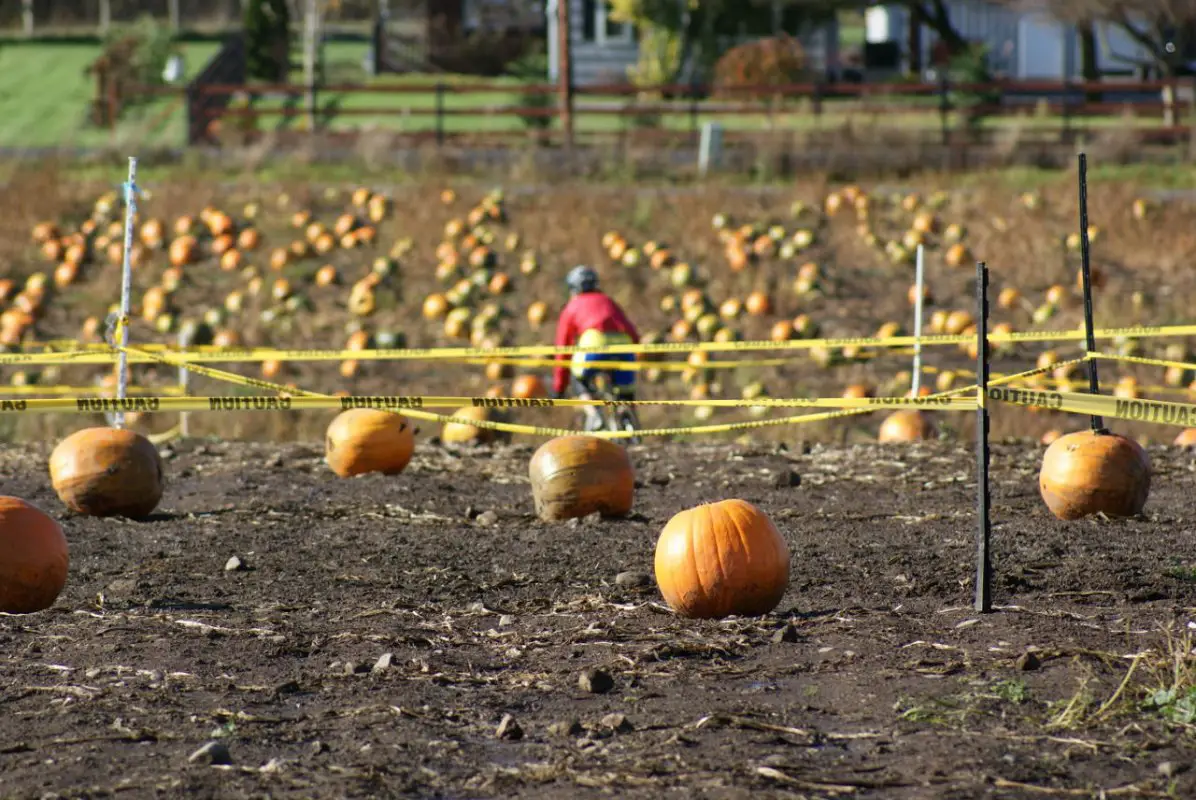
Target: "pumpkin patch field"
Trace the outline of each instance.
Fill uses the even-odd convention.
[[[874,345],[704,352],[684,343],[892,336],[912,330],[914,252],[926,247],[926,332],[974,332],[975,259],[992,270],[992,328],[1008,331],[1074,330],[1079,324],[1077,208],[1069,178],[1025,191],[999,181],[901,186],[808,183],[783,189],[362,183],[251,182],[145,171],[134,237],[130,343],[339,351],[333,360],[256,359],[208,364],[189,375],[189,394],[240,398],[301,390],[331,394],[541,399],[552,376],[544,357],[369,360],[370,349],[551,344],[568,269],[589,262],[649,341],[681,343],[680,351],[641,362],[639,397],[696,402],[639,409],[647,429],[728,423],[725,433],[655,436],[629,446],[582,436],[543,437],[490,431],[484,420],[578,428],[574,409],[473,407],[452,425],[377,410],[192,412],[182,436],[178,412],[129,414],[129,432],[111,431],[103,414],[0,414],[0,683],[0,797],[876,798],[1189,797],[1196,794],[1196,536],[1190,430],[1105,419],[1115,438],[1086,434],[1087,416],[992,406],[993,613],[973,610],[977,486],[970,411],[879,412],[742,431],[732,425],[806,413],[760,405],[761,398],[903,396],[912,391],[909,354]],[[119,292],[123,207],[111,183],[84,183],[47,170],[15,175],[0,222],[0,342],[7,351],[100,344]],[[1191,201],[1119,182],[1094,182],[1089,195],[1098,327],[1186,325],[1195,284]],[[1192,401],[1190,340],[1102,338],[1101,352],[1159,362],[1100,361],[1107,395]],[[113,395],[110,365],[2,364],[2,400]],[[1041,369],[1024,387],[1081,390],[1080,341],[1062,340],[995,345],[994,374]],[[969,386],[976,353],[968,344],[924,348],[922,394]],[[177,364],[133,364],[130,397],[179,396]]]

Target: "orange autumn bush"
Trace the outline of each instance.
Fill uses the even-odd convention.
[[[782,86],[803,83],[810,80],[805,53],[799,41],[786,35],[782,35],[748,42],[729,49],[716,63],[714,73],[714,84],[715,96],[741,99],[762,96],[764,92],[745,92],[740,90],[745,87]]]

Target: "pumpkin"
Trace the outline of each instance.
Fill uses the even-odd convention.
[[[479,427],[463,422],[446,422],[443,426],[441,434],[441,441],[446,444],[484,444],[493,441],[496,431],[492,429]],[[476,421],[493,421],[493,415],[490,408],[482,406],[467,406],[455,411],[451,416]]]
[[[1149,455],[1132,439],[1106,432],[1078,431],[1058,438],[1046,450],[1040,472],[1040,492],[1048,508],[1059,519],[1072,520],[1099,513],[1112,517],[1129,517],[1141,513],[1149,494],[1151,466]]]
[[[529,472],[536,512],[541,519],[548,521],[566,520],[598,513],[605,517],[625,516],[632,508],[634,489],[634,473],[626,450],[619,444],[592,436],[574,435],[552,439],[539,447],[530,461]]]
[[[1196,428],[1186,428],[1178,434],[1173,443],[1176,446],[1186,448],[1196,447]]]
[[[525,399],[538,398],[547,398],[548,392],[543,382],[538,376],[532,375],[521,375],[513,380],[511,392],[511,396],[515,398]]]
[[[60,442],[51,453],[49,467],[52,484],[61,501],[73,512],[97,517],[124,516],[133,519],[145,518],[153,512],[162,497],[164,486],[163,463],[154,445],[143,436],[132,431],[103,427],[94,427],[78,431]]]
[[[878,435],[878,441],[885,443],[897,443],[918,441],[929,438],[934,435],[934,426],[926,415],[916,409],[900,409],[889,415],[882,423]]]
[[[680,616],[703,619],[721,618],[731,615],[756,616],[771,612],[780,601],[788,585],[790,566],[790,553],[786,542],[767,515],[750,503],[736,498],[699,506],[676,514],[666,525],[657,542],[654,565],[657,584],[667,604]]]
[[[65,586],[69,564],[68,545],[60,525],[40,509],[20,498],[0,496],[0,613],[27,614],[49,609]]]
[[[538,328],[547,319],[548,307],[544,301],[535,301],[527,308],[527,317],[528,321],[533,328]]]
[[[747,298],[743,306],[749,314],[758,316],[771,313],[772,309],[772,304],[768,295],[760,291],[753,291]]]
[[[373,472],[391,475],[400,473],[410,461],[414,447],[414,432],[407,419],[399,413],[372,409],[350,409],[339,414],[328,427],[325,438],[325,459],[332,471],[342,478]]]

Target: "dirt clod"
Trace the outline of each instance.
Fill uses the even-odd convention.
[[[511,740],[517,740],[522,739],[524,735],[524,731],[514,717],[509,714],[505,714],[499,724],[495,732],[496,738]]]
[[[1041,660],[1038,654],[1034,651],[1030,650],[1023,653],[1017,658],[1015,665],[1018,670],[1023,671],[1031,671],[1038,670],[1041,666]]]
[[[226,562],[224,566],[224,571],[229,572],[242,571],[248,568],[245,563],[239,556],[233,555]]]
[[[393,658],[393,654],[389,652],[385,652],[379,657],[371,668],[371,673],[378,674],[385,672],[391,668]]]
[[[228,765],[232,763],[230,748],[222,741],[209,741],[188,756],[188,762],[215,765]]]
[[[800,637],[796,628],[792,623],[788,623],[774,632],[771,639],[775,643],[795,643],[799,641]]]
[[[621,713],[612,713],[603,716],[600,723],[603,728],[618,733],[630,732],[635,728],[627,717]]]
[[[492,510],[488,510],[478,514],[474,520],[475,523],[481,526],[492,526],[498,523],[498,516],[496,512]]]
[[[629,588],[640,588],[649,586],[652,582],[652,577],[646,573],[637,571],[624,571],[617,574],[615,580],[616,585]]]
[[[801,475],[792,469],[783,470],[777,474],[774,480],[774,486],[777,488],[793,488],[801,486]]]
[[[614,685],[613,677],[606,671],[598,668],[584,670],[579,676],[578,682],[579,686],[583,691],[594,694],[603,694],[610,691]]]
[[[560,737],[578,737],[584,732],[584,728],[578,720],[574,719],[567,721],[561,721],[552,723],[548,728],[548,733],[553,736]]]

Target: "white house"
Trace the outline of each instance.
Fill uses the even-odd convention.
[[[1014,79],[1029,80],[1054,80],[1077,79],[1081,77],[1079,37],[1074,25],[1060,21],[1029,3],[1018,9],[981,0],[947,0],[946,4],[953,27],[966,39],[988,45],[990,67],[996,72]],[[1102,23],[1097,26],[1097,66],[1105,74],[1127,74],[1133,71],[1136,63],[1148,61],[1146,51],[1117,26]],[[903,6],[878,4],[865,12],[866,42],[898,41],[904,51],[909,11]],[[929,64],[929,56],[938,38],[931,28],[924,26],[921,33],[922,63]]]
[[[578,86],[627,83],[628,71],[638,61],[639,49],[634,26],[610,20],[607,0],[547,0],[549,78],[557,81],[559,62],[559,38],[557,28],[557,2],[570,2],[570,50],[574,83]],[[824,25],[812,28],[797,35],[813,68],[819,72],[838,68],[838,44],[839,34],[837,20]]]

